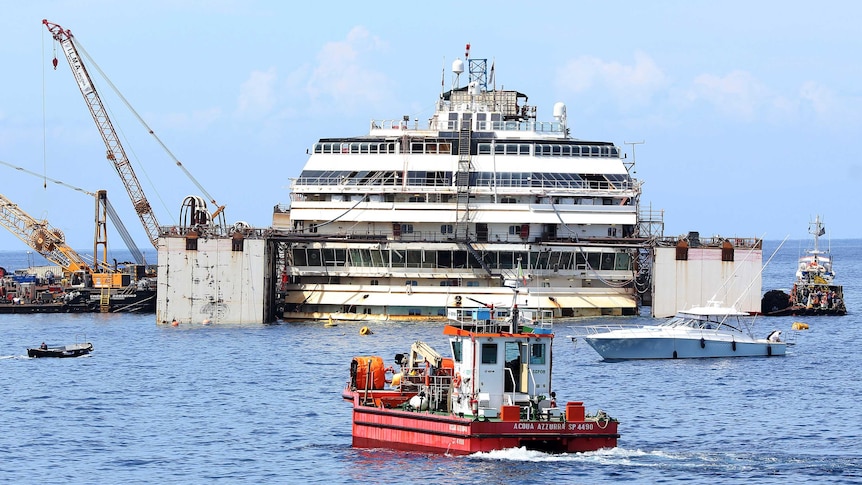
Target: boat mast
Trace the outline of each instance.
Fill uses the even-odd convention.
[[[814,249],[812,252],[815,262],[817,259],[817,255],[820,254],[819,247],[819,237],[825,234],[825,228],[821,220],[819,215],[817,215],[814,222],[809,224],[809,233],[814,236]]]

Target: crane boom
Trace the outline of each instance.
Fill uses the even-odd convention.
[[[150,204],[145,195],[136,175],[89,74],[80,56],[71,32],[45,19],[43,23],[54,38],[60,45],[71,68],[73,75],[104,141],[107,150],[106,157],[113,165],[123,182],[137,214],[152,245],[156,248],[159,235],[159,224]]]
[[[90,265],[75,251],[66,244],[62,231],[53,227],[44,220],[37,220],[28,214],[0,193],[0,225],[4,226],[17,237],[49,261],[60,266],[66,271],[72,273],[79,271],[91,272]]]

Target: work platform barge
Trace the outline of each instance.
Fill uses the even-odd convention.
[[[337,319],[445,321],[447,307],[477,307],[501,289],[509,292],[503,303],[511,303],[511,281],[492,275],[481,281],[497,287],[467,285],[468,279],[451,279],[439,268],[411,268],[406,263],[399,267],[395,261],[387,262],[391,272],[422,271],[426,274],[439,273],[437,278],[425,276],[425,281],[436,283],[429,291],[439,291],[441,282],[445,282],[448,296],[438,307],[390,308],[384,304],[364,305],[363,301],[381,301],[389,292],[410,292],[411,297],[424,294],[422,286],[394,288],[386,285],[382,276],[379,283],[362,285],[350,294],[344,294],[344,311],[336,314],[315,313],[310,297],[326,290],[325,280],[306,282],[295,278],[295,248],[301,247],[307,257],[309,249],[322,242],[319,236],[237,224],[230,230],[215,235],[200,228],[165,228],[159,238],[156,317],[159,324],[184,323],[270,323],[290,317],[292,302],[302,296],[310,307],[305,320],[333,318]],[[578,245],[586,250],[611,243],[630,246],[641,261],[631,274],[644,288],[631,303],[637,306],[648,300],[654,316],[661,317],[719,293],[725,302],[735,302],[740,310],[756,314],[760,308],[761,240],[747,238],[698,237],[696,233],[672,238],[579,240]],[[553,240],[513,251],[513,259],[519,255],[526,284],[519,288],[518,304],[546,301],[540,309],[560,318],[579,316],[565,313],[541,292],[541,271],[579,271],[560,267],[546,270],[536,267],[544,247],[553,247]],[[376,247],[384,254],[395,251],[392,241],[379,238],[330,238],[326,242],[337,241],[345,246],[341,254],[320,254],[319,272],[337,283],[339,272],[361,272],[365,268],[356,265],[355,256]],[[614,315],[614,308],[593,307],[591,315]],[[748,284],[727,285],[723,282],[738,279]]]

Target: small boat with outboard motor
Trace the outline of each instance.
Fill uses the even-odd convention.
[[[618,421],[601,410],[588,414],[582,401],[568,401],[563,408],[557,406],[557,393],[552,381],[553,334],[551,329],[531,320],[529,325],[520,325],[525,320],[512,307],[505,318],[498,319],[495,310],[450,308],[448,312],[449,322],[442,331],[447,338],[452,357],[444,357],[422,340],[413,343],[409,354],[397,354],[394,361],[401,369],[387,368],[380,356],[355,356],[351,363],[349,380],[343,392],[344,399],[352,402],[352,442],[354,447],[381,448],[453,454],[466,454],[519,447],[546,452],[583,452],[616,447],[619,436]]]
[[[63,345],[48,345],[43,342],[40,347],[27,348],[28,357],[33,358],[63,358],[78,357],[86,355],[93,351],[93,344],[88,342]]]

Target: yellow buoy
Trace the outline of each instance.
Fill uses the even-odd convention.
[[[794,322],[792,325],[792,329],[795,330],[802,330],[809,329],[809,325],[807,323],[801,322]]]
[[[360,330],[360,335],[369,335],[373,333],[369,327],[365,326],[363,326]]]

